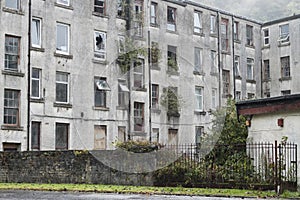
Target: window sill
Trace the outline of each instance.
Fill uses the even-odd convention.
[[[33,51],[41,52],[45,52],[45,49],[40,47],[31,47],[30,50]]]
[[[231,52],[227,50],[221,50],[221,53],[227,55],[231,55]]]
[[[178,76],[181,74],[177,71],[175,71],[167,70],[167,74],[169,75]]]
[[[146,92],[147,92],[147,89],[145,88],[140,88],[135,87],[131,88],[135,91]]]
[[[24,127],[9,125],[2,125],[1,128],[1,130],[7,130],[20,131],[24,131]]]
[[[73,55],[68,55],[55,52],[54,55],[55,57],[59,57],[69,59],[73,59]]]
[[[193,74],[196,75],[205,76],[205,73],[202,71],[193,71]]]
[[[2,70],[2,74],[5,75],[16,76],[20,77],[24,77],[25,75],[25,74],[21,72],[15,71]]]
[[[292,77],[283,77],[278,79],[280,80],[278,81],[287,81],[292,80]]]
[[[230,94],[222,94],[222,98],[231,98],[233,96]]]
[[[241,40],[237,39],[234,39],[234,42],[240,44],[241,44]]]
[[[210,33],[210,37],[218,38],[216,37],[218,37],[217,33]]]
[[[247,83],[256,84],[256,81],[252,79],[247,79],[246,81]]]
[[[290,46],[290,42],[279,42],[278,47]]]
[[[93,11],[92,15],[93,13],[93,15],[98,17],[107,18],[108,19],[109,18],[108,15],[103,14],[98,12]]]
[[[161,112],[161,110],[157,108],[151,108],[151,112],[153,113],[160,114]]]
[[[151,27],[155,28],[159,28],[159,24],[150,24]]]
[[[45,103],[45,100],[42,98],[31,98],[30,101],[32,103]]]
[[[246,44],[245,46],[249,48],[255,49],[255,46],[254,45],[250,45]]]
[[[72,108],[72,104],[64,103],[58,103],[56,102],[52,105],[55,107],[69,108]]]
[[[205,111],[194,111],[194,114],[199,115],[204,115],[205,117],[206,113]]]
[[[269,79],[264,79],[261,81],[266,82],[270,82],[271,80],[271,78],[267,78]],[[279,78],[279,80],[280,80],[280,79]]]
[[[214,76],[218,76],[218,72],[215,72],[213,71],[209,73],[211,74],[209,75]]]
[[[69,5],[65,5],[57,3],[54,3],[55,6],[66,9],[73,10],[75,9],[73,7]]]
[[[24,17],[25,13],[21,10],[16,10],[11,8],[5,7],[4,6],[2,10],[5,12],[11,13],[14,14],[23,15]]]
[[[116,109],[119,110],[126,110],[127,111],[128,110],[128,106],[117,106]]]
[[[121,15],[117,15],[116,18],[122,20],[126,20],[126,17]]]
[[[137,35],[133,35],[133,39],[142,41],[146,41],[146,38],[142,37],[144,36]]]
[[[93,106],[93,110],[104,111],[109,111],[109,108],[107,107],[101,107]]]
[[[93,58],[92,61],[93,63],[106,65],[109,63],[105,60]]]
[[[132,136],[146,136],[146,135],[145,131],[136,131],[134,130],[131,135]]]
[[[261,48],[264,49],[269,49],[270,47],[270,43],[269,45],[265,45]]]
[[[156,64],[152,64],[151,67],[152,70],[155,70],[160,71],[162,69]]]
[[[178,35],[178,33],[175,29],[175,31],[167,29],[166,31],[167,33],[176,34]]]
[[[240,75],[236,75],[235,78],[237,80],[242,80],[242,77]]]
[[[202,37],[205,37],[205,35],[202,31],[201,33],[193,32],[194,35]]]

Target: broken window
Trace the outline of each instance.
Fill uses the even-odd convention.
[[[61,103],[69,103],[69,75],[68,73],[60,72],[56,72],[56,102]]]
[[[151,2],[150,13],[150,21],[151,25],[157,25],[157,3]]]
[[[279,42],[283,43],[285,42],[289,42],[289,24],[286,24],[279,26],[280,29]]]
[[[95,31],[94,34],[94,57],[99,59],[104,60],[106,59],[106,33],[97,31]]]
[[[4,124],[6,125],[10,125],[19,126],[19,118],[20,100],[20,91],[15,90],[5,89],[4,92]]]
[[[234,72],[236,77],[239,77],[240,75],[240,57],[236,55],[234,57]]]
[[[94,12],[101,14],[101,15],[105,15],[105,0],[94,0]]]
[[[221,47],[223,51],[228,51],[229,45],[228,30],[228,19],[222,19],[221,22]]]
[[[253,70],[254,66],[254,59],[250,58],[247,58],[247,80],[254,80],[254,76],[253,72],[254,68]]]
[[[203,32],[202,27],[202,13],[198,11],[195,11],[194,14],[194,33],[198,33],[199,34]]]
[[[142,59],[137,59],[134,63],[134,68],[133,72],[134,76],[134,87],[137,88],[144,88],[144,60]]]
[[[237,41],[239,40],[239,22],[235,21],[234,22],[234,27],[233,32],[234,40]]]
[[[57,0],[57,3],[60,4],[68,6],[70,5],[70,0]]]
[[[195,89],[196,105],[196,111],[203,111],[204,107],[203,109],[203,87],[196,87]]]
[[[202,53],[202,49],[200,48],[195,47],[194,50],[194,71],[198,72],[202,72],[203,71],[202,66],[202,59],[203,61]]]
[[[32,19],[31,30],[31,42],[33,47],[35,47],[40,48],[41,46],[41,19],[35,18]]]
[[[41,133],[40,135],[41,127],[41,122],[37,122],[33,121],[31,123],[31,149],[40,150],[40,137]]]
[[[176,8],[170,7],[168,7],[167,10],[167,30],[172,31],[176,31]]]
[[[5,35],[5,70],[10,70],[17,71],[18,69],[19,60],[20,56],[20,38],[18,37]]]
[[[109,91],[111,90],[107,82],[105,77],[100,77],[102,78],[96,77],[95,78],[95,87],[94,85],[95,91],[95,107],[106,107],[106,97],[107,91]]]
[[[58,23],[57,22],[57,27],[56,34],[57,32],[56,39],[56,48],[57,52],[65,54],[69,54],[69,28],[70,26],[66,24]]]
[[[117,13],[118,17],[124,17],[125,13],[125,0],[118,0],[117,3]]]
[[[178,71],[177,56],[177,47],[169,45],[168,46],[168,50],[167,54],[168,62],[168,71],[172,72],[176,72]]]
[[[270,45],[269,44],[269,36],[270,38],[269,33],[269,29],[267,28],[263,30],[264,38],[264,46]]]
[[[247,25],[246,26],[246,45],[251,46],[253,46],[253,26]]]
[[[159,85],[155,84],[152,84],[152,92],[151,90],[152,98],[151,100],[153,101],[151,102],[152,104],[152,109],[158,109],[159,107]]]
[[[56,123],[55,134],[55,149],[58,150],[67,150],[68,148],[69,129],[69,124],[65,123]]]
[[[168,132],[168,144],[171,145],[176,145],[174,146],[178,145],[178,129],[169,129]]]
[[[144,103],[136,102],[134,102],[134,131],[136,131],[143,132],[144,130]]]
[[[143,35],[143,1],[141,0],[135,0],[134,7],[135,10],[133,11],[135,12],[133,25],[134,35],[138,37],[142,37]]]
[[[31,79],[31,98],[35,98],[40,99],[41,97],[41,69],[36,68],[32,68]]]
[[[282,78],[285,78],[290,77],[290,57],[288,56],[284,57],[281,57],[281,74]]]
[[[223,70],[222,73],[223,89],[223,96],[227,97],[230,93],[230,72],[227,70]]]
[[[10,8],[16,10],[20,10],[20,0],[5,0],[5,7]]]

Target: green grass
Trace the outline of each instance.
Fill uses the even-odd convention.
[[[259,191],[249,190],[227,189],[220,189],[198,188],[169,187],[156,187],[134,186],[124,186],[108,185],[86,184],[41,184],[19,183],[0,183],[0,190],[30,190],[53,191],[69,191],[88,192],[111,193],[117,193],[140,194],[157,194],[180,195],[210,196],[236,197],[258,197],[262,198],[273,197],[278,197],[274,191]],[[285,192],[279,197],[286,198],[300,198],[300,193],[294,192]]]

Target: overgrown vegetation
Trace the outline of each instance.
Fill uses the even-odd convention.
[[[130,152],[137,153],[146,153],[154,151],[159,149],[160,148],[160,144],[151,142],[145,140],[141,141],[130,140],[123,142],[119,142],[117,141],[114,143],[116,147],[123,149]]]
[[[180,112],[181,104],[183,103],[181,98],[178,96],[176,91],[175,88],[169,87],[167,88],[165,88],[161,96],[160,104],[167,110],[167,116],[170,117],[179,117],[180,115],[179,110]]]

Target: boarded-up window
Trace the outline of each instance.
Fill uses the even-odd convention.
[[[178,145],[178,129],[169,129],[168,132],[168,144],[173,145]]]
[[[124,126],[119,126],[118,129],[118,140],[119,142],[123,142],[126,141],[126,127]]]
[[[105,150],[106,148],[106,143],[107,131],[106,126],[100,125],[95,125],[94,128],[94,149],[99,150]]]

